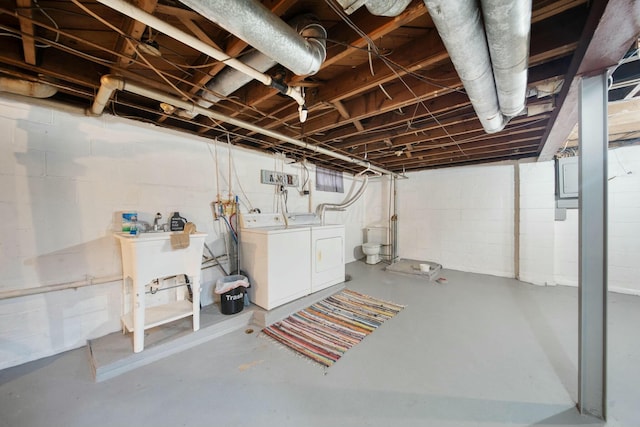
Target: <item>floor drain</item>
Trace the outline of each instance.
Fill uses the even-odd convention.
[[[250,334],[254,332],[254,330],[250,328],[249,328],[245,330],[245,334]]]

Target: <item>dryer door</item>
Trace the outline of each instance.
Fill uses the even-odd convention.
[[[317,291],[344,281],[345,277],[345,239],[344,226],[340,225],[335,225],[331,226],[312,227],[312,293]]]

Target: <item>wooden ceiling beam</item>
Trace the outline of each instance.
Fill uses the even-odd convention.
[[[136,46],[129,40],[128,42],[126,38],[140,41],[147,27],[146,24],[140,22],[126,16],[123,28],[124,36],[119,37],[114,50],[124,56],[118,56],[118,66],[123,67],[127,67],[133,62],[130,60],[136,56]],[[152,14],[155,9],[157,4],[157,0],[134,0],[133,4],[146,12]]]
[[[16,0],[17,7],[20,9],[18,16],[22,38],[22,43],[24,59],[24,62],[31,65],[36,65],[36,49],[34,36],[35,32],[33,23],[32,22],[32,9],[31,11],[32,4],[31,0]]]
[[[380,130],[392,128],[434,115],[440,119],[444,119],[451,114],[458,114],[467,110],[473,111],[470,103],[465,93],[454,92],[447,95],[417,104],[410,117],[398,114],[397,110],[381,114],[366,120],[366,132],[375,133]],[[564,75],[571,60],[570,56],[566,56],[540,66],[536,66],[530,69],[528,75],[528,87],[534,87],[544,81]],[[320,141],[341,147],[348,146],[348,142],[344,143],[334,141],[342,141],[352,138],[358,138],[363,137],[349,126],[344,126],[315,138]],[[429,107],[429,111],[425,110],[425,105]]]
[[[322,88],[315,97],[318,102],[331,102],[344,99],[388,81],[396,77],[387,66],[382,65],[380,74],[376,77],[370,74],[369,64],[363,64],[355,71],[351,71],[345,74],[343,79],[338,79],[342,84],[331,88],[322,93]],[[404,47],[400,52],[394,52],[394,57],[398,58],[397,62],[413,72],[427,67],[435,62],[449,57],[435,29],[425,40],[421,39]],[[413,2],[402,14],[391,20],[369,15],[363,23],[356,22],[359,28],[368,34],[370,39],[375,40],[425,14],[426,10],[423,1]],[[243,97],[248,105],[255,106],[270,98],[276,93],[273,89],[253,85],[246,91],[252,95]],[[351,49],[342,49],[340,54],[332,52],[339,50],[338,46],[328,48],[327,57],[321,68],[332,65],[350,54]],[[339,40],[353,34],[353,29],[342,24],[338,29],[332,29],[331,36]],[[360,36],[346,42],[354,48],[362,48],[368,46],[368,41]],[[419,52],[433,52],[428,58],[414,59]],[[535,54],[531,60],[532,64],[540,62],[546,58],[540,53],[538,58]],[[561,36],[570,35],[574,33],[569,29],[560,32]],[[532,22],[537,22],[542,19],[534,12]],[[301,76],[294,76],[292,82],[301,81]],[[547,28],[541,28],[539,33],[543,34],[547,33]],[[396,70],[401,75],[405,75],[406,71]],[[563,51],[557,51],[556,55],[560,56]],[[371,23],[381,22],[376,26]],[[579,22],[578,18],[571,22]],[[554,37],[556,41],[563,39]],[[354,93],[354,87],[359,89]],[[367,86],[361,84],[369,82]]]
[[[232,35],[229,41],[224,49],[212,40],[197,24],[198,21],[207,20],[199,14],[184,13],[180,13],[180,20],[195,36],[205,43],[209,44],[217,49],[225,52],[229,57],[236,58],[242,51],[248,47],[248,43]],[[181,88],[193,95],[206,86],[209,82],[212,79],[226,67],[225,63],[216,61],[209,68],[205,68],[202,72],[195,73],[189,80],[188,85],[181,85]],[[286,12],[295,2],[295,0],[270,0],[263,3],[268,8],[275,14],[279,16]],[[204,54],[195,65],[205,65],[207,61],[212,60]],[[203,127],[199,133],[204,134],[208,132],[209,128]],[[162,7],[159,12],[166,13],[170,11]],[[163,122],[168,117],[162,117],[159,122]],[[235,112],[239,108],[234,108]]]
[[[351,118],[360,120],[415,103],[451,91],[447,89],[408,77],[414,93],[418,95],[418,100],[406,88],[404,83],[396,81],[385,86],[385,91],[391,96],[392,101],[380,90],[375,90],[364,93],[350,88],[362,84],[362,91],[369,90],[377,82],[374,77],[369,74],[370,80],[366,75],[365,71],[361,71],[360,80],[354,80],[353,73],[349,72],[342,77],[334,78],[344,90],[348,90],[351,98],[345,100],[342,94],[336,94],[336,98],[341,99]],[[534,59],[530,66],[540,65],[544,50],[554,50],[560,55],[571,50],[580,36],[580,16],[575,16],[570,13],[565,13],[549,22],[543,21],[535,25],[532,31],[532,43],[531,52]],[[313,110],[313,105],[310,105],[309,118],[305,126],[305,132],[312,134],[316,132],[323,132],[338,125],[345,120],[336,113],[333,118],[325,114],[319,120],[314,119]],[[450,64],[446,67],[439,67],[437,79],[452,79],[448,86],[452,88],[461,87],[461,83],[454,69]],[[298,115],[296,106],[289,106],[286,111],[285,116],[278,114],[279,119],[287,122],[296,120]],[[317,104],[324,102],[334,102],[330,95],[335,93],[332,89],[319,94],[314,100]],[[558,33],[556,37],[537,37],[533,34],[543,34],[549,31],[556,35],[554,27],[559,25],[566,30]],[[267,128],[278,129],[278,123],[268,123],[269,119],[264,119],[258,124]],[[430,59],[438,57],[446,52],[440,51],[429,55]],[[420,63],[412,56],[410,61],[417,67]],[[421,65],[425,67],[429,64],[429,59],[424,57],[425,61]],[[351,85],[345,85],[343,81],[349,81]],[[409,44],[417,48],[415,43]],[[552,59],[544,56],[544,60]]]
[[[528,147],[526,150],[522,150],[516,155],[508,152],[500,153],[496,153],[493,155],[483,154],[466,158],[454,158],[443,160],[417,163],[413,163],[397,167],[391,170],[399,173],[410,172],[414,170],[436,169],[441,168],[467,166],[477,164],[491,163],[534,157],[536,156],[536,151]]]
[[[481,129],[473,128],[460,128],[451,132],[452,139],[445,135],[430,139],[417,136],[413,138],[407,138],[401,142],[395,140],[392,147],[378,149],[382,156],[372,155],[369,157],[373,160],[385,157],[392,159],[388,153],[391,152],[403,151],[407,146],[411,146],[412,153],[416,155],[421,152],[453,147],[473,145],[474,146],[481,146],[487,141],[516,141],[519,135],[535,133],[539,138],[546,124],[546,120],[524,128],[518,129],[499,137],[490,137]],[[348,151],[354,155],[362,155],[365,149],[361,148],[355,151]]]
[[[99,84],[99,76],[106,73],[107,69],[90,62],[78,58],[68,53],[52,49],[45,49],[42,53],[42,58],[40,65],[25,64],[19,48],[14,47],[18,44],[9,43],[5,43],[0,51],[0,62],[7,64],[39,74],[47,78],[58,80],[62,83],[68,82],[77,85],[88,87],[97,87]],[[76,70],[74,73],[68,73],[69,67]]]
[[[478,144],[471,146],[453,146],[446,149],[438,149],[427,151],[419,151],[413,150],[412,157],[410,161],[405,157],[393,155],[382,158],[375,159],[375,161],[384,165],[389,168],[396,168],[413,162],[430,161],[441,161],[452,158],[468,159],[476,155],[484,155],[507,151],[511,153],[517,153],[526,149],[533,149],[540,137],[540,132],[527,136],[523,136],[515,140],[499,140],[488,141],[482,145]]]
[[[352,19],[355,25],[365,33],[369,39],[377,40],[406,25],[427,13],[426,7],[423,0],[414,0],[402,13],[395,17],[389,18],[374,16],[367,12],[356,13]],[[367,47],[369,43],[367,39],[354,32],[352,28],[343,21],[329,29],[331,39],[342,41],[341,45],[336,44],[327,46],[327,57],[321,66],[321,70],[335,64],[349,56],[356,49]],[[249,106],[257,106],[276,95],[276,91],[263,85],[252,84],[247,87],[241,96]],[[303,80],[307,76],[292,76],[289,82],[294,84]]]
[[[449,112],[458,111],[462,108],[472,108],[466,94],[458,92],[453,92],[443,96],[436,96],[431,99],[420,99],[418,104],[411,105],[404,109],[411,112],[399,115],[396,107],[385,113],[381,113],[380,107],[375,107],[371,109],[376,114],[370,118],[361,118],[361,122],[366,126],[365,132],[369,132],[373,130],[391,127],[406,123],[410,120],[418,120],[433,115],[446,117]],[[541,82],[561,75],[566,71],[570,58],[561,58],[543,66],[538,66],[531,69],[529,75],[529,85],[534,86]],[[338,149],[344,149],[354,144],[350,141],[336,143],[333,139],[340,139],[354,137],[363,144],[370,143],[369,136],[363,137],[359,132],[354,132],[348,122],[343,120],[341,129],[317,138],[318,143],[323,143]],[[305,125],[305,133],[308,135],[329,129],[342,119],[339,114],[329,111],[321,117],[316,117],[310,122],[324,120],[324,126],[315,126],[309,131],[309,120]],[[402,95],[411,102],[415,102],[413,96],[405,90],[403,85],[398,89]],[[421,93],[426,91],[421,88],[426,83],[419,83],[414,86],[414,91]],[[401,96],[393,98],[401,102]],[[373,133],[373,139],[381,135]],[[434,92],[428,92],[431,96]],[[349,106],[353,112],[353,107]],[[430,88],[434,90],[438,88]]]
[[[374,16],[369,13],[364,11],[351,17],[354,24],[372,40],[376,41],[403,26],[407,25],[416,19],[428,13],[423,0],[414,0],[403,12],[396,16],[390,18]],[[349,56],[352,53],[353,49],[366,48],[369,43],[368,39],[361,36],[357,33],[349,26],[344,23],[343,22],[331,29],[331,38],[335,40],[341,41],[344,45],[335,44],[327,47],[327,57],[323,64],[323,68],[335,64]]]

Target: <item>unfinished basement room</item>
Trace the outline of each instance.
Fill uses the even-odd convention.
[[[172,426],[507,427],[538,426],[640,427],[640,0],[0,0],[0,427]]]

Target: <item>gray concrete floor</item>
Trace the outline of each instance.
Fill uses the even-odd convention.
[[[547,426],[604,425],[577,413],[577,289],[564,287],[537,287],[509,279],[445,270],[439,275],[448,279],[446,284],[383,271],[384,264],[370,266],[358,261],[346,267],[351,278],[346,287],[408,306],[350,351],[331,368],[325,369],[287,351],[256,333],[247,335],[243,329],[101,383],[93,381],[85,348],[0,371],[0,426],[68,426],[437,426]],[[609,294],[609,426],[640,426],[640,297]]]

